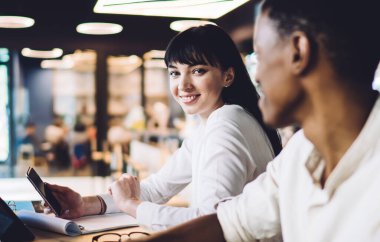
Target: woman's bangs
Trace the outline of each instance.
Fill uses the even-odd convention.
[[[171,63],[176,63],[185,64],[190,66],[199,65],[207,65],[216,66],[216,64],[214,60],[215,58],[216,57],[212,58],[210,53],[208,53],[205,50],[194,45],[185,44],[183,45],[171,45],[166,52],[165,57],[165,62],[168,67]]]

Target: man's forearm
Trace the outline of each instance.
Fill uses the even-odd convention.
[[[208,215],[198,218],[177,226],[165,231],[155,234],[147,241],[156,242],[179,242],[177,241],[186,242],[202,241],[215,242],[224,242],[223,232],[219,222],[216,214],[211,214],[213,215]]]

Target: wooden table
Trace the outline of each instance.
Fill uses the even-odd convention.
[[[89,195],[108,193],[107,192],[108,185],[112,182],[112,177],[42,177],[43,180],[50,183],[70,187],[79,193],[84,196]],[[41,197],[30,183],[25,176],[25,178],[0,178],[0,197],[4,200],[24,201],[41,200]],[[34,228],[30,228],[36,237],[35,242],[58,242],[87,241],[91,242],[93,237],[99,234],[107,232],[125,233],[129,233],[133,231],[142,231],[147,232],[147,230],[141,227],[132,227],[134,228],[129,228],[113,230],[90,234],[72,237],[52,232],[42,230]],[[180,196],[174,196],[166,205],[181,206],[187,206],[188,204],[187,200]]]
[[[35,242],[87,242],[85,241],[91,242],[93,237],[100,234],[108,232],[113,232],[122,234],[129,233],[135,231],[139,231],[146,232],[148,231],[140,227],[132,227],[134,228],[129,228],[113,230],[96,233],[89,234],[72,237],[56,233],[40,230],[35,228],[31,228],[31,230],[36,237],[34,241]]]

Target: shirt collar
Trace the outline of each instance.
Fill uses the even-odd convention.
[[[380,134],[380,95],[376,101],[368,118],[363,128],[353,143],[338,163],[337,165],[329,176],[325,183],[325,189],[332,192],[341,184],[351,176],[359,167],[365,161],[364,156],[374,148],[373,144],[378,141]],[[306,167],[312,179],[314,184],[321,184],[321,180],[325,164],[319,152],[314,148],[310,154],[305,164]]]
[[[324,168],[325,168],[325,164],[323,161],[321,156],[318,151],[314,148],[310,154],[307,161],[305,165],[312,179],[314,184],[316,184],[320,185],[323,172]]]

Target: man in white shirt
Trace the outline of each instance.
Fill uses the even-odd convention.
[[[270,238],[282,234],[284,241],[296,242],[315,241],[380,241],[380,100],[378,92],[372,90],[372,82],[380,57],[379,25],[375,1],[361,1],[360,4],[341,0],[266,0],[261,6],[260,13],[256,21],[254,37],[254,45],[258,60],[256,77],[264,95],[259,102],[266,123],[272,126],[281,127],[292,124],[298,124],[303,128],[289,142],[281,153],[267,166],[267,171],[246,186],[242,194],[229,200],[219,203],[216,214],[202,217],[151,237],[148,241],[253,241]]]

